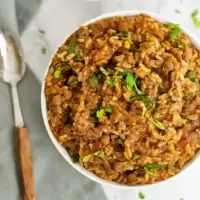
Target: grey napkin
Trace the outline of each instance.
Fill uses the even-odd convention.
[[[40,107],[40,99],[41,85],[27,66],[27,72],[24,78],[19,85],[19,95],[25,123],[30,133],[31,144],[33,155],[34,169],[37,200],[107,200],[101,186],[91,181],[77,172],[70,166],[66,162],[57,151],[50,140],[44,127]],[[0,82],[0,200],[19,200],[19,193],[15,161],[13,145],[14,136],[13,129],[12,107],[10,94],[8,86]],[[12,0],[4,1],[6,0],[0,0],[0,26],[9,29],[17,35],[17,28],[15,18],[15,10],[13,9],[14,1]],[[18,9],[22,16],[27,15],[23,12],[27,11],[28,7],[23,7],[22,0],[19,0]],[[28,22],[21,17],[20,20],[21,26],[21,30]],[[26,6],[30,5],[26,2],[32,2],[31,6],[34,0],[24,0]],[[30,13],[29,19],[30,21],[32,15]]]

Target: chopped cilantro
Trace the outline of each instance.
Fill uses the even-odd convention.
[[[109,113],[109,114],[113,112],[111,111],[113,111],[111,107],[106,107],[105,109],[105,113]]]
[[[117,75],[122,76],[124,77],[122,78],[126,77],[127,73],[126,71],[118,71]]]
[[[140,158],[141,156],[139,153],[135,152],[133,154],[133,160],[136,160]]]
[[[89,79],[90,81],[93,86],[97,86],[99,82],[98,77],[96,75],[92,75],[92,77],[91,75]]]
[[[136,82],[136,78],[132,73],[128,72],[127,71],[126,78],[126,84],[128,91],[132,91],[133,89],[134,83]]]
[[[56,78],[60,78],[62,74],[62,68],[61,67],[57,67],[55,71],[54,72],[54,77]]]
[[[96,112],[96,117],[99,119],[103,118],[103,117],[105,114],[105,110],[103,109],[101,109]]]
[[[142,110],[142,117],[144,117],[147,111],[147,108],[144,103]]]
[[[88,162],[91,158],[91,154],[90,154],[86,156],[84,156],[82,160],[84,161],[82,162]]]
[[[71,47],[70,45],[67,51],[68,54],[71,54],[76,52],[77,42],[75,42],[71,44]]]
[[[164,86],[160,86],[159,88],[159,92],[162,93],[164,93],[168,91],[168,88]]]
[[[155,119],[152,117],[150,117],[149,120],[158,128],[162,130],[165,130],[165,128],[164,124],[160,122],[156,119]]]
[[[126,78],[125,80],[128,91],[130,91],[130,92],[134,90],[136,91],[137,95],[143,95],[144,93],[140,90],[139,89],[137,85],[137,79],[134,74],[130,72],[126,72]]]
[[[109,74],[109,73],[104,67],[100,67],[100,71],[106,76],[110,75]]]
[[[126,32],[121,32],[119,35],[120,38],[124,38],[131,37],[132,36],[132,32],[128,32],[130,31]]]
[[[147,106],[154,108],[156,107],[156,101],[147,96],[143,95],[141,95],[140,98]]]
[[[112,77],[107,80],[107,84],[111,87],[114,87],[116,83],[116,77],[112,76],[114,77]]]
[[[79,86],[79,82],[77,77],[75,77],[70,81],[69,85],[70,87],[75,88]]]
[[[41,48],[41,53],[44,54],[48,53],[47,52],[47,49],[44,47]]]
[[[100,109],[96,111],[96,115],[97,119],[99,119],[103,118],[104,115],[105,117],[105,114],[111,114],[112,112],[112,108],[111,107],[107,107],[104,109]]]
[[[193,72],[189,72],[187,75],[189,79],[193,82],[195,82],[196,78],[195,74]]]
[[[69,153],[70,156],[73,162],[76,163],[79,161],[79,156],[80,155],[76,154]]]
[[[168,28],[172,29],[171,30],[171,35],[170,36],[172,40],[173,40],[177,39],[180,33],[181,33],[181,29],[179,24],[169,23],[167,24]]]
[[[200,18],[198,18],[199,12],[198,8],[197,10],[196,8],[192,13],[191,15],[192,19],[192,20],[194,24],[197,28],[200,28]]]
[[[124,141],[120,138],[117,139],[117,144],[122,145],[124,144]]]
[[[97,108],[92,109],[91,114],[91,118],[92,116],[95,120],[96,123],[98,119],[96,115],[97,111],[101,108],[101,104],[99,102],[96,107]]]
[[[95,156],[99,158],[103,158],[105,155],[106,154],[102,151],[98,151],[94,153]]]
[[[145,104],[145,105],[154,109],[156,106],[156,101],[155,101],[149,97],[144,95],[138,95],[140,96],[135,96],[130,98],[130,100],[131,102],[135,100],[142,100]]]
[[[178,48],[183,49],[183,45],[181,41],[179,40],[178,39],[177,46]]]
[[[153,175],[151,174],[153,173],[151,169],[149,169],[146,167],[144,167],[144,172],[149,175]]]
[[[144,200],[145,199],[145,195],[141,192],[138,193],[138,197],[140,200]]]
[[[67,50],[68,55],[69,54],[73,54],[71,53],[75,54],[75,59],[79,60],[83,59],[81,57],[81,55],[79,51],[77,51],[77,44],[78,46],[77,42],[75,42],[71,44],[71,47],[70,45],[68,49]]]
[[[151,163],[144,165],[144,170],[146,174],[151,175],[152,175],[153,172],[151,171],[154,169],[163,169],[167,166],[166,165],[162,165],[154,163],[150,164]]]
[[[193,72],[189,72],[187,75],[187,76],[191,81],[195,83],[198,88],[200,87],[200,84],[198,79],[194,73]]]
[[[143,166],[149,170],[156,169],[163,169],[167,166],[165,165],[163,165],[155,163],[150,163]]]
[[[79,51],[76,51],[75,54],[75,58],[77,61],[81,61],[82,59],[82,57]]]

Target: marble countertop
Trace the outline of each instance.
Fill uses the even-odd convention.
[[[196,29],[193,24],[190,16],[192,11],[196,8],[200,8],[200,1],[198,0],[150,0],[97,0],[46,0],[41,3],[40,7],[35,15],[22,33],[21,40],[25,55],[25,58],[31,70],[35,75],[39,81],[42,81],[45,69],[48,64],[52,54],[63,41],[67,35],[73,31],[76,27],[88,19],[99,15],[106,12],[122,10],[144,10],[159,13],[171,19],[176,21],[189,30],[200,40],[200,29]],[[109,200],[138,200],[137,195],[139,191],[142,191],[146,196],[145,200],[179,200],[182,198],[186,200],[198,199],[199,195],[199,186],[200,174],[199,172],[200,160],[199,160],[176,179],[173,179],[168,182],[164,182],[159,185],[153,186],[139,190],[133,189],[128,191],[124,190],[121,190],[106,186],[102,186],[108,199]],[[47,49],[46,55],[41,53],[42,47]],[[40,34],[39,29],[45,30],[45,34]],[[181,12],[179,13],[175,12],[176,8]]]

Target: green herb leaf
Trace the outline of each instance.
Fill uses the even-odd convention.
[[[90,81],[93,86],[97,86],[99,82],[98,77],[96,75],[92,75],[92,77],[91,75],[89,79]]]
[[[76,154],[69,153],[70,156],[73,162],[76,163],[79,161],[79,156],[80,155]]]
[[[110,75],[109,74],[109,73],[104,67],[100,67],[100,71],[106,76]]]
[[[163,165],[155,163],[150,163],[143,166],[149,170],[156,169],[163,169],[167,166],[165,165]]]
[[[159,92],[162,93],[166,93],[168,90],[168,88],[164,86],[160,86],[159,88]]]
[[[54,72],[54,77],[56,78],[60,78],[62,74],[62,68],[61,67],[57,67],[55,71]]]
[[[77,51],[77,47],[78,43],[76,42],[75,42],[71,44],[71,47],[70,45],[68,49],[67,50],[68,55],[69,54],[73,54],[71,53],[75,54],[75,59],[79,61],[83,59],[82,58],[81,55],[79,51]]]
[[[194,24],[197,28],[200,28],[200,19],[198,17],[199,13],[198,9],[195,9],[192,13],[191,15],[192,19],[192,20]]]
[[[107,80],[107,83],[110,87],[114,87],[116,83],[116,77],[113,77]]]
[[[68,55],[69,54],[75,53],[74,54],[76,53],[77,42],[75,42],[71,44],[71,47],[70,45],[67,51]]]
[[[125,78],[127,88],[130,92],[134,90],[136,91],[137,95],[144,95],[144,93],[140,90],[139,89],[137,85],[137,79],[134,74],[130,72],[126,72],[126,80]]]
[[[145,195],[141,192],[139,192],[138,197],[140,200],[144,200],[145,199]]]
[[[133,154],[133,160],[136,160],[140,158],[141,156],[139,153],[135,152]]]
[[[181,32],[180,29],[174,29],[172,33],[171,32],[171,36],[170,36],[172,40],[174,40],[178,38],[178,36],[180,33]]]
[[[195,83],[198,88],[200,87],[200,84],[198,79],[194,73],[193,72],[189,72],[187,75],[187,76],[191,81]]]
[[[97,157],[102,159],[105,155],[106,154],[102,151],[98,151],[94,153],[95,157],[96,155]]]
[[[169,23],[167,24],[168,28],[170,28],[172,31],[170,36],[172,40],[173,40],[177,39],[180,33],[181,33],[181,29],[179,24]]]
[[[48,53],[47,52],[47,49],[44,47],[41,48],[41,53],[44,54]]]
[[[126,78],[126,84],[128,91],[132,91],[133,89],[134,83],[136,82],[136,78],[132,73],[128,72],[127,71]]]
[[[127,73],[126,71],[118,71],[117,74],[118,75],[120,76],[121,74],[121,76],[126,77]]]
[[[160,122],[156,119],[155,119],[152,117],[150,117],[149,120],[158,128],[162,130],[165,130],[165,128],[164,124]]]
[[[124,141],[120,138],[118,140],[117,138],[117,143],[120,145],[124,145]]]
[[[113,109],[110,107],[106,107],[105,109],[105,113],[109,113],[109,114],[113,112]]]
[[[144,103],[142,110],[142,117],[144,117],[147,111],[147,108]]]
[[[111,114],[113,110],[112,109],[111,107],[107,107],[104,109],[100,109],[96,111],[96,118],[99,119],[104,118],[102,117],[106,115],[104,114]]]
[[[83,157],[83,162],[88,162],[91,158],[91,154],[88,155]]]
[[[153,174],[152,170],[147,168],[148,167],[144,167],[144,170],[146,174],[151,175]]]
[[[181,41],[179,40],[178,39],[177,46],[178,48],[183,49],[183,45]]]
[[[128,38],[132,36],[132,32],[121,32],[119,35],[120,38]]]
[[[100,110],[101,106],[101,103],[98,103],[96,107],[97,108],[92,109],[91,114],[91,118],[92,116],[95,120],[96,122],[98,119],[96,115],[97,111]]]
[[[70,81],[69,85],[70,87],[75,88],[79,86],[79,82],[77,77],[75,77]]]
[[[103,117],[105,114],[105,110],[103,109],[101,109],[96,112],[96,117],[99,119],[103,118]]]
[[[140,96],[135,96],[130,98],[130,101],[133,102],[135,100],[142,100],[145,104],[145,105],[154,109],[156,106],[156,101],[152,99],[151,98],[144,95],[138,95]]]
[[[152,99],[149,97],[142,95],[141,94],[140,99],[148,106],[154,108],[156,107],[156,101]]]
[[[81,61],[82,59],[82,57],[79,51],[75,51],[75,58],[77,61]]]

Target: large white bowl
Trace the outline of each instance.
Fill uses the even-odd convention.
[[[47,115],[46,103],[44,91],[45,85],[45,78],[48,72],[50,64],[49,64],[44,75],[44,76],[41,93],[41,104],[42,114],[45,126],[49,136],[57,150],[58,150],[63,157],[72,167],[85,176],[94,181],[101,184],[108,185],[118,188],[125,189],[131,189],[136,188],[138,189],[146,187],[153,186],[171,181],[173,179],[178,177],[185,172],[188,167],[189,166],[194,163],[194,162],[197,158],[199,154],[199,152],[195,157],[195,158],[186,164],[186,165],[181,171],[181,172],[174,176],[170,178],[163,181],[157,182],[153,184],[140,185],[134,186],[129,186],[120,184],[110,181],[104,180],[98,177],[94,174],[90,172],[78,164],[74,164],[71,159],[68,153],[58,142],[54,136],[49,125]],[[169,20],[162,16],[154,13],[137,11],[122,11],[118,12],[114,12],[101,15],[86,22],[82,25],[87,25],[96,21],[106,18],[116,16],[131,16],[143,13],[148,15],[154,18],[160,22],[165,23],[169,22],[176,23],[176,22]],[[200,50],[200,42],[187,30],[182,28],[183,32],[188,35],[193,43],[196,47],[196,48]],[[66,40],[73,32],[65,38],[64,39],[63,44]],[[55,55],[52,55],[52,59],[53,57]]]

